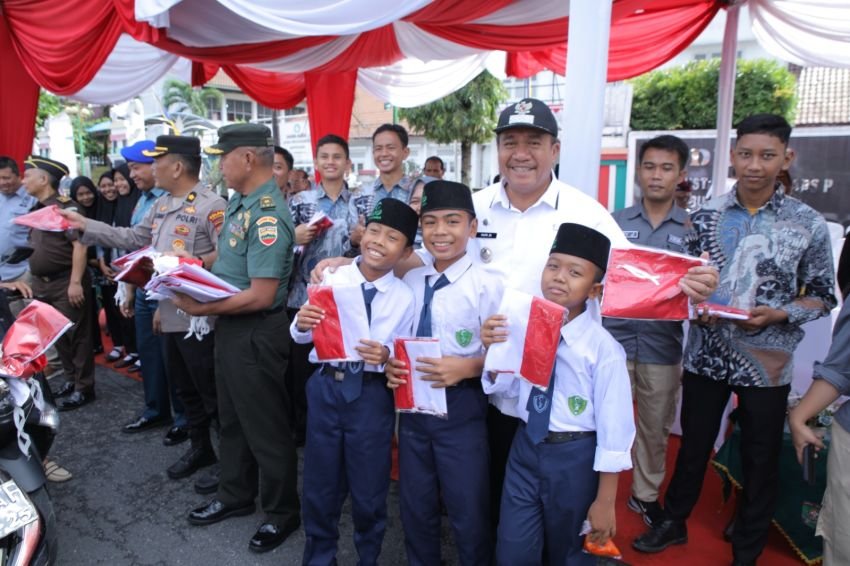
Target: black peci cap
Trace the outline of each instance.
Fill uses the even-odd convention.
[[[562,223],[559,228],[549,253],[558,253],[570,255],[584,259],[594,264],[604,271],[606,270],[611,245],[609,238],[596,230],[580,224],[570,223]]]
[[[461,183],[441,180],[435,180],[426,184],[423,189],[420,214],[424,214],[431,211],[442,210],[461,210],[466,211],[474,217],[475,213],[471,192],[468,186]]]
[[[376,222],[402,232],[406,236],[408,241],[408,245],[412,245],[415,239],[419,221],[419,217],[413,209],[402,201],[389,197],[387,197],[378,202],[366,220],[366,225]]]

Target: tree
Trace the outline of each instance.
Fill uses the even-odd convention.
[[[63,108],[60,98],[42,89],[39,95],[36,122],[36,130],[42,127],[47,118],[60,113]]]
[[[224,99],[224,95],[220,90],[210,87],[194,88],[188,83],[174,79],[168,79],[165,83],[163,89],[163,108],[168,112],[186,113],[201,117],[206,117],[208,113],[208,100],[215,100],[220,106]]]
[[[485,143],[491,139],[497,122],[497,114],[500,104],[509,96],[502,83],[488,72],[484,71],[461,89],[441,99],[419,107],[407,109],[399,109],[399,117],[407,122],[413,130],[422,133],[427,139],[442,143],[461,142],[461,181],[469,185],[471,162],[471,148],[473,143]]]
[[[691,62],[681,67],[654,71],[633,79],[634,91],[631,119],[631,129],[641,130],[712,129],[716,127],[717,97],[720,59]],[[733,115],[733,124],[737,124],[742,118],[755,113],[773,113],[781,115],[793,123],[795,104],[796,78],[786,67],[776,61],[766,60],[738,60]]]

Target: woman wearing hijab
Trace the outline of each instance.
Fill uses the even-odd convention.
[[[99,193],[92,180],[85,176],[78,176],[72,180],[70,187],[70,196],[79,206],[80,213],[89,218],[96,219],[99,203]],[[95,246],[88,246],[87,251],[87,261],[92,283],[94,300],[89,302],[89,307],[92,311],[93,320],[98,320],[99,307],[97,299],[98,295],[99,283],[97,275],[99,271],[99,265]],[[92,341],[94,354],[103,353],[103,347],[99,325],[95,323],[92,327]]]
[[[141,195],[130,175],[129,167],[125,162],[113,168],[113,181],[114,189],[117,194],[113,212],[111,219],[100,219],[113,226],[130,227],[132,214],[136,204]],[[113,350],[107,357],[107,361],[114,361],[116,369],[131,366],[131,371],[137,369],[138,356],[136,344],[135,322],[133,318],[126,318],[122,316],[114,298],[117,286],[113,286],[110,290],[112,296],[109,309],[113,309],[112,314],[107,310],[107,321],[111,315],[120,325],[120,346],[123,347],[123,358],[121,350]],[[111,261],[125,254],[129,251],[113,248],[103,250],[102,272],[110,279],[116,274],[110,267]],[[115,347],[119,344],[113,340]]]

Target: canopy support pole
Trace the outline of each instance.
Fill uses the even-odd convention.
[[[567,59],[565,79],[566,84],[560,136],[562,140],[560,158],[559,179],[594,198],[598,198],[598,185],[603,129],[610,29],[613,0],[601,0],[591,1],[581,0],[570,2]]]
[[[727,9],[727,16],[724,33],[719,73],[718,94],[718,107],[716,127],[716,140],[711,189],[711,195],[720,195],[726,191],[726,182],[730,158],[730,137],[733,115],[736,71],[737,63],[737,40],[740,5],[732,4]]]

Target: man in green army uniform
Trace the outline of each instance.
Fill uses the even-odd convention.
[[[53,306],[74,323],[73,327],[56,342],[55,346],[63,367],[67,382],[58,389],[58,396],[68,396],[60,403],[59,410],[69,410],[79,408],[95,399],[94,380],[94,360],[91,325],[95,323],[91,310],[86,303],[93,300],[91,283],[88,278],[86,267],[87,249],[79,240],[76,231],[52,232],[33,229],[30,234],[30,244],[34,250],[29,259],[34,297]],[[24,185],[27,192],[38,200],[37,209],[53,205],[60,209],[74,209],[78,206],[73,200],[58,194],[59,181],[69,172],[67,166],[57,161],[37,156],[32,156],[25,161]]]
[[[284,380],[288,356],[288,318],[284,308],[292,262],[294,229],[288,207],[272,177],[274,153],[270,131],[267,127],[253,124],[234,124],[219,129],[219,143],[206,149],[207,153],[221,155],[220,166],[223,178],[236,192],[228,205],[218,244],[218,257],[212,268],[213,273],[243,291],[222,301],[201,304],[183,295],[174,300],[179,308],[192,315],[217,315],[215,360],[221,434],[221,470],[218,491],[215,499],[189,512],[188,521],[196,525],[209,525],[230,517],[254,513],[257,492],[266,518],[248,545],[253,552],[265,552],[277,547],[300,526],[300,507],[297,492],[297,459],[287,411],[289,405]]]

